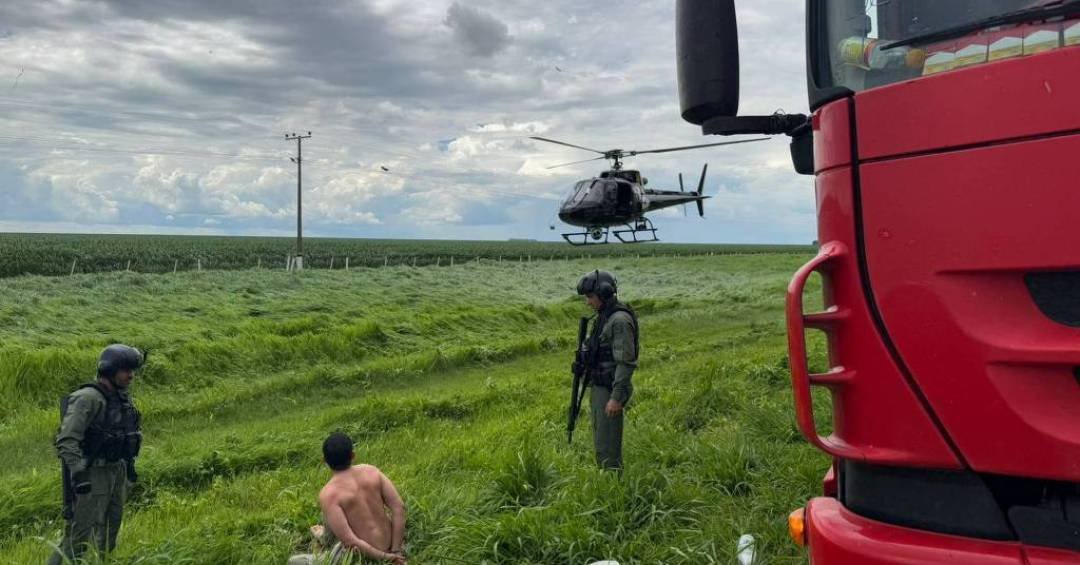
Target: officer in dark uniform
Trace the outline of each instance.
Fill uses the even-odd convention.
[[[638,320],[632,309],[617,300],[617,279],[610,273],[598,270],[581,277],[577,287],[578,294],[585,296],[586,302],[597,313],[588,342],[590,373],[593,386],[590,392],[591,408],[597,465],[606,470],[622,470],[622,445],[624,410],[633,393],[632,375],[637,365],[639,346]]]
[[[130,400],[128,388],[145,359],[143,353],[132,347],[117,344],[108,347],[100,354],[96,382],[83,385],[61,401],[61,425],[55,444],[62,463],[63,478],[65,531],[60,547],[47,562],[51,565],[77,559],[85,553],[91,543],[102,553],[114,550],[129,486],[136,480],[134,462],[141,445],[141,416]]]

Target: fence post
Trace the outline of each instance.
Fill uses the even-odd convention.
[[[450,257],[450,266],[453,267],[454,265],[454,257],[452,254]]]
[[[441,256],[437,256],[436,263],[436,267],[439,267],[441,263]]]
[[[197,270],[201,272],[202,268],[201,267],[201,258],[197,258]]]
[[[125,270],[126,272],[130,272],[131,261],[130,258],[127,262]]]
[[[334,255],[333,257],[332,255],[330,265],[330,270],[333,270],[335,259]]]
[[[77,259],[78,258],[74,258],[72,264],[70,274],[69,276],[73,276],[75,271]]]
[[[175,260],[174,261],[174,267],[173,274],[176,274],[178,269],[178,259],[177,259]]]
[[[349,257],[347,256],[345,260],[345,270],[348,271],[349,271]]]

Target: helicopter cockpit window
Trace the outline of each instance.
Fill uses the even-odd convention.
[[[594,191],[597,195],[598,200],[614,201],[616,199],[619,183],[613,180],[603,181],[602,189],[599,184]]]
[[[567,205],[575,205],[583,201],[589,193],[589,188],[592,183],[591,181],[580,181],[571,189],[571,193],[566,200]]]
[[[599,204],[603,202],[607,191],[606,187],[611,181],[596,180],[591,183],[591,188],[587,190],[587,194],[585,198],[585,202],[593,204]]]

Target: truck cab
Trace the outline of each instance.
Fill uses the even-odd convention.
[[[821,494],[791,515],[793,537],[807,548],[811,562],[828,564],[983,563],[1043,565],[1080,562],[1080,244],[1079,166],[1073,161],[1080,152],[1080,2],[1015,0],[889,0],[808,0],[806,8],[808,115],[739,116],[738,47],[734,1],[678,1],[679,97],[684,118],[710,134],[788,134],[795,171],[814,176],[820,252],[794,275],[786,296],[790,362],[797,424],[807,441],[833,458]],[[808,328],[826,334],[830,370],[814,375],[807,368],[805,338]],[[832,431],[820,433],[812,412],[811,387],[826,388],[832,400]],[[821,275],[823,309],[806,311],[803,289],[813,272]]]

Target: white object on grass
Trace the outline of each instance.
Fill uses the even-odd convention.
[[[756,556],[755,545],[755,538],[749,534],[743,534],[738,540],[736,549],[737,565],[754,565]]]

